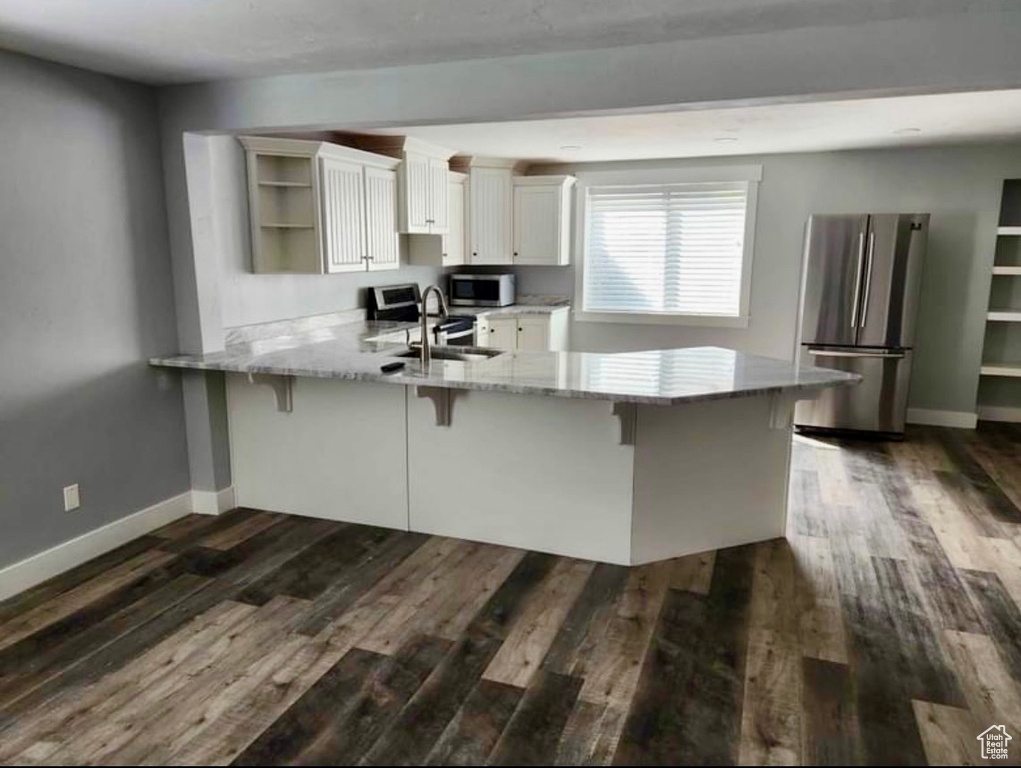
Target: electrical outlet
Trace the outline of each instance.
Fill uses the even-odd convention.
[[[80,497],[78,484],[74,484],[63,488],[64,506],[65,511],[71,511],[80,507]]]

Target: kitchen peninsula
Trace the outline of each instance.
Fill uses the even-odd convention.
[[[711,347],[605,354],[570,352],[504,352],[459,348],[445,356],[441,348],[426,367],[392,340],[411,324],[358,321],[293,335],[233,345],[220,353],[152,358],[153,366],[225,372],[233,479],[238,505],[476,540],[620,564],[635,564],[784,535],[793,407],[796,400],[814,397],[821,389],[857,384],[857,376]],[[386,374],[380,367],[401,360],[405,367]]]

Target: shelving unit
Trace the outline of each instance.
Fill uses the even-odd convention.
[[[320,241],[316,186],[317,172],[315,145],[305,142],[278,143],[274,145],[243,137],[248,153],[248,170],[250,182],[250,213],[252,220],[253,271],[259,273],[317,273],[323,271]]]
[[[991,276],[989,304],[980,376],[977,409],[979,418],[990,420],[1021,421],[1021,179],[1009,179],[1004,181],[994,260]]]

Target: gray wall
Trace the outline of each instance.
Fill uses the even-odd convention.
[[[216,242],[215,254],[219,261],[219,292],[221,323],[226,328],[324,313],[364,306],[366,286],[414,281],[423,287],[439,281],[443,272],[441,268],[406,266],[406,257],[402,252],[402,266],[399,270],[329,275],[260,275],[252,273],[250,265],[250,238],[245,161],[245,153],[239,142],[232,136],[217,136],[208,138],[213,194],[213,229]]]
[[[682,326],[644,326],[578,322],[572,323],[571,348],[596,351],[710,344],[724,345],[775,357],[791,357],[795,339],[804,223],[810,213],[871,212],[931,212],[932,218],[922,290],[917,347],[910,404],[914,408],[974,412],[1002,182],[1004,178],[1021,176],[1021,144],[834,152],[672,162],[679,167],[759,163],[764,167],[758,198],[750,319],[748,329],[701,328]],[[572,266],[552,275],[552,270],[531,270],[521,276],[522,287],[528,292],[560,292],[575,285]],[[649,165],[640,163],[618,163],[534,168],[533,172],[578,172]]]
[[[151,89],[0,50],[0,361],[0,567],[190,489],[180,383],[147,367],[146,356],[176,350],[177,342],[156,105]],[[61,487],[76,482],[81,486],[82,508],[64,513]]]

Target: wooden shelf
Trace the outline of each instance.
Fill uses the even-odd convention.
[[[305,182],[282,181],[261,180],[258,182],[259,186],[286,188],[311,188],[311,183]]]
[[[999,226],[997,230],[997,235],[1002,236],[1021,236],[1021,226]]]
[[[1008,322],[1021,322],[1021,310],[997,310],[987,312],[987,321]]]
[[[285,229],[313,229],[315,225],[311,224],[283,223],[268,222],[264,222],[259,225],[264,228]]]
[[[983,363],[980,369],[980,374],[984,376],[1007,377],[1021,378],[1021,363],[991,363]]]
[[[993,275],[1014,275],[1021,276],[1021,266],[993,266]]]

